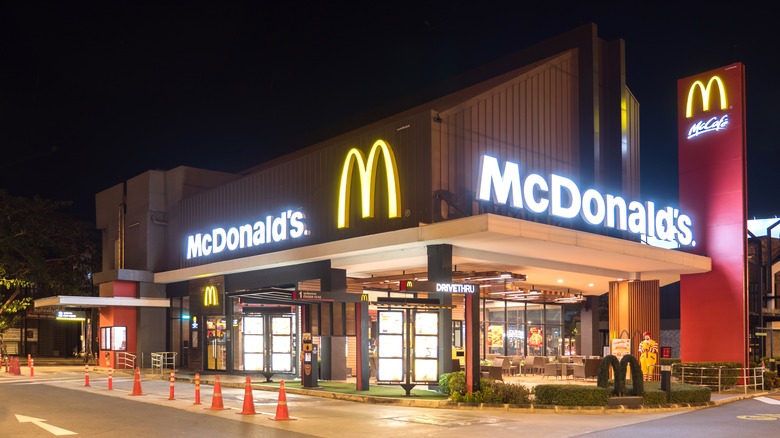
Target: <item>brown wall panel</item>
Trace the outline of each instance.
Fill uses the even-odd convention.
[[[470,198],[462,200],[461,209],[471,214],[481,213],[473,195],[476,190],[481,156],[485,154],[495,155],[502,161],[509,160],[521,163],[521,172],[559,173],[576,179],[579,157],[575,119],[578,115],[576,70],[578,61],[575,52],[567,52],[550,61],[472,99],[440,113],[443,120],[438,143],[433,143],[432,161],[433,189],[458,194],[468,191]],[[449,209],[449,215],[458,215],[456,209]]]

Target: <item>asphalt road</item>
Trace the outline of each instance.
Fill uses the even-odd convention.
[[[177,382],[174,388],[174,400],[170,400],[170,383],[165,380],[141,381],[143,395],[132,396],[134,384],[132,376],[113,377],[113,390],[107,390],[107,375],[93,375],[87,388],[83,373],[45,373],[36,368],[36,378],[0,376],[0,436],[50,437],[74,435],[96,437],[194,436],[321,437],[437,437],[466,436],[471,438],[513,436],[533,430],[535,437],[624,437],[628,436],[649,437],[732,437],[775,436],[780,430],[780,400],[768,397],[744,400],[702,409],[635,413],[564,413],[437,408],[423,408],[359,403],[292,394],[286,394],[290,421],[270,421],[279,406],[278,393],[254,390],[251,397],[256,414],[241,415],[248,399],[245,389],[221,387],[224,410],[210,410],[214,403],[214,387],[204,385],[201,389],[201,405],[195,405],[193,384]]]

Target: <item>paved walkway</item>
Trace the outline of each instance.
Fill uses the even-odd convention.
[[[366,403],[396,404],[405,406],[436,407],[452,406],[448,400],[425,400],[412,397],[379,397],[366,395],[341,393],[320,389],[292,388],[285,386],[286,392],[318,397],[343,399]],[[34,359],[34,375],[65,373],[77,373],[86,371],[83,361],[67,359]],[[504,382],[518,384],[530,387],[543,384],[596,385],[595,380],[558,379],[534,375],[524,375],[520,376],[504,376]],[[244,388],[246,384],[246,375],[234,375],[223,373],[204,372],[197,374],[201,385],[214,386],[218,375],[222,387]],[[746,391],[743,389],[724,392],[712,392],[710,405],[718,405],[748,398],[767,395],[767,391]],[[279,383],[284,377],[280,375],[271,379],[278,384],[268,385],[263,376],[251,376],[252,389],[278,391]],[[146,368],[140,371],[143,379],[169,380],[171,370],[154,370]],[[176,381],[195,383],[196,372],[188,370],[175,370],[174,377]],[[670,405],[666,406],[639,408],[651,412],[662,410],[678,410],[699,408],[703,406]],[[22,377],[31,375],[25,359],[21,363],[21,376],[6,375],[5,369],[0,370],[0,377]],[[107,374],[109,369],[90,365],[89,373]],[[117,375],[135,375],[135,370],[112,370]],[[613,408],[594,407],[594,409],[613,413]],[[346,382],[355,383],[355,378],[348,378]],[[373,378],[369,385],[375,385]],[[425,389],[422,385],[417,389]],[[633,413],[638,409],[631,409]]]

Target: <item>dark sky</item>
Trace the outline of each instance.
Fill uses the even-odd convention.
[[[639,2],[647,8],[626,10],[627,2],[588,1],[571,2],[455,1],[281,2],[285,6],[256,1],[204,2],[193,1],[73,2],[5,1],[0,12],[0,186],[13,194],[73,201],[77,215],[94,221],[94,194],[150,169],[168,169],[183,165],[235,172],[286,153],[301,137],[409,95],[465,71],[581,25],[594,21],[603,39],[624,39],[627,57],[627,84],[641,105],[642,200],[677,200],[676,79],[739,61],[746,67],[749,211],[751,217],[772,217],[780,213],[780,196],[770,194],[780,156],[774,131],[778,122],[780,25],[774,15],[748,1],[724,5],[667,6],[661,2]]]

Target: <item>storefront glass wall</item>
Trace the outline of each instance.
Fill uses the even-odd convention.
[[[492,355],[523,356],[527,355],[540,356],[556,356],[564,354],[564,339],[562,315],[562,306],[558,304],[535,304],[496,300],[483,300],[483,306],[484,310],[481,328],[483,334],[482,347],[485,355]]]

